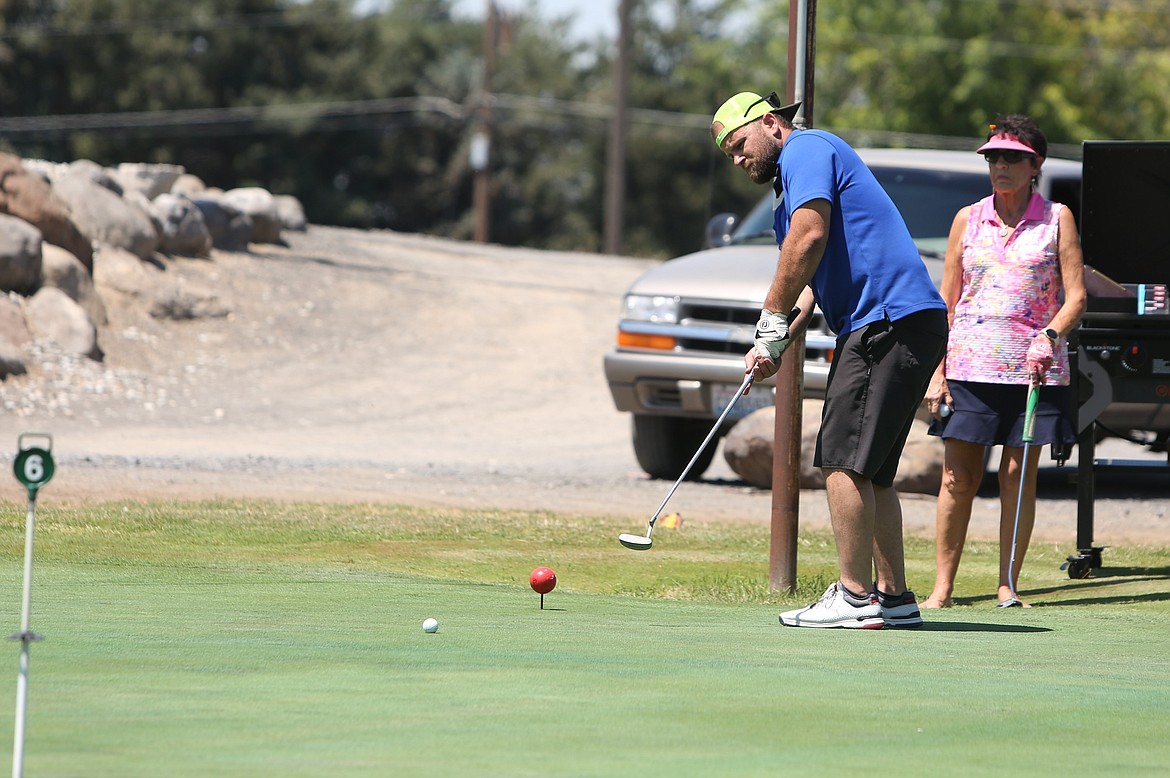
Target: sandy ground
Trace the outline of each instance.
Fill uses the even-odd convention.
[[[641,531],[671,484],[646,478],[638,469],[629,442],[629,419],[613,409],[602,371],[602,356],[611,345],[621,293],[652,261],[482,246],[400,234],[317,227],[287,236],[289,246],[256,246],[251,254],[217,253],[209,260],[169,259],[147,289],[134,296],[102,287],[111,320],[101,333],[105,363],[47,357],[27,375],[0,382],[0,443],[8,440],[8,472],[22,433],[49,434],[58,473],[38,498],[38,504],[137,499],[230,497],[322,502],[374,502],[495,509],[527,509],[630,517],[632,532]],[[1100,474],[1096,477],[1096,543],[1170,543],[1170,477]],[[704,481],[682,484],[669,506],[688,520],[770,521],[771,494],[743,484],[718,456]],[[1075,549],[1077,506],[1071,468],[1044,461],[1036,537]],[[184,321],[149,317],[150,297],[178,292],[213,298],[230,316]],[[927,495],[904,496],[907,533],[933,535],[935,498]],[[972,537],[996,537],[999,508],[992,478],[972,517]],[[829,526],[822,491],[801,493],[801,527]],[[1165,463],[1166,456],[1112,440],[1097,455]],[[13,478],[3,493],[23,509],[26,493]]]

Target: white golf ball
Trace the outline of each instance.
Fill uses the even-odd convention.
[[[439,623],[435,618],[426,618],[423,623],[423,630],[427,633],[434,633],[438,631]]]

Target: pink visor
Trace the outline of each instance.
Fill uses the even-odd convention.
[[[994,136],[978,149],[976,153],[982,153],[993,150],[1011,150],[1024,152],[1035,156],[1039,156],[1035,150],[1024,143],[1013,137],[1002,135]]]

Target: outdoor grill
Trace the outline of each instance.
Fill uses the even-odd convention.
[[[1105,470],[1131,472],[1170,471],[1168,464],[1156,461],[1099,459],[1095,457],[1096,421],[1107,408],[1113,424],[1125,429],[1108,431],[1123,434],[1133,430],[1170,430],[1170,306],[1165,285],[1123,286],[1134,294],[1130,297],[1090,297],[1088,310],[1075,337],[1074,396],[1078,397],[1077,534],[1077,554],[1068,558],[1067,567],[1071,578],[1086,578],[1092,568],[1101,566],[1101,547],[1094,545],[1095,473]],[[1167,443],[1165,431],[1149,442],[1164,449]],[[1115,309],[1130,306],[1130,312]]]
[[[1070,336],[1074,395],[1077,399],[1078,458],[1077,475],[1078,504],[1077,551],[1063,566],[1072,578],[1083,578],[1100,565],[1103,547],[1094,545],[1095,474],[1104,470],[1157,474],[1170,473],[1170,463],[1147,460],[1096,459],[1097,420],[1108,408],[1112,434],[1125,435],[1134,430],[1153,437],[1146,443],[1165,452],[1170,431],[1170,302],[1166,282],[1170,280],[1170,234],[1163,225],[1170,202],[1170,142],[1108,142],[1085,142],[1080,230],[1085,257],[1088,306],[1079,328]]]

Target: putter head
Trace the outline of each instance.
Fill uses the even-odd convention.
[[[630,534],[621,534],[618,541],[624,546],[632,550],[648,550],[652,544],[652,539],[647,536],[641,536]]]

